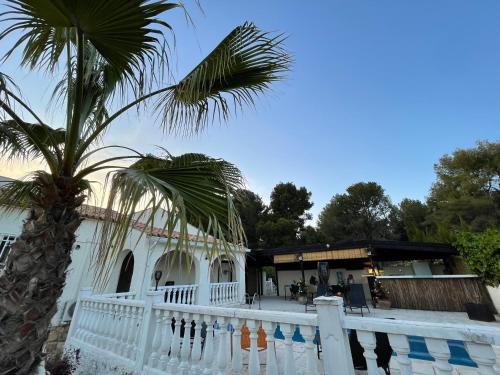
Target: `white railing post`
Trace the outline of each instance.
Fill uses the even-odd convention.
[[[323,350],[323,365],[325,375],[341,374],[354,375],[354,370],[347,332],[343,328],[343,323],[345,316],[343,309],[343,299],[339,297],[323,297],[314,298],[314,302],[317,307],[319,328],[321,343]]]
[[[68,333],[68,338],[70,338],[75,334],[77,327],[78,324],[80,324],[79,319],[80,321],[81,299],[83,298],[90,297],[92,294],[92,289],[90,288],[82,288],[80,291],[75,308],[72,320],[71,319],[70,327]]]
[[[154,303],[161,302],[161,295],[156,294],[156,295],[147,294],[145,297],[145,304],[143,312],[142,321],[141,326],[138,327],[139,333],[139,338],[137,344],[137,353],[135,359],[135,372],[141,373],[145,364],[147,363],[147,351],[146,353],[147,346],[150,341],[151,334],[153,329],[156,322],[152,313],[152,308]]]

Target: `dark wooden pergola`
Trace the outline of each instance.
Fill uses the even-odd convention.
[[[330,244],[321,244],[298,246],[292,246],[269,249],[257,249],[250,252],[247,257],[247,288],[250,293],[261,291],[260,280],[260,273],[263,266],[274,266],[277,271],[286,270],[316,269],[318,261],[328,261],[330,268],[363,269],[379,262],[388,261],[435,260],[441,259],[446,262],[452,257],[458,255],[458,251],[451,245],[442,243],[431,243],[384,240],[360,240],[356,241],[340,242]],[[257,285],[252,285],[252,281],[256,281]]]

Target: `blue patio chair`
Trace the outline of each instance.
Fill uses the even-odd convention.
[[[347,307],[351,310],[358,308],[361,310],[361,316],[363,316],[363,308],[366,308],[370,313],[370,310],[367,304],[362,284],[351,284],[346,287],[344,307],[347,308]]]

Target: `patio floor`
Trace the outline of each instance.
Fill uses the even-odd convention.
[[[496,315],[496,322],[483,322],[474,320],[470,320],[465,312],[452,312],[432,311],[418,310],[396,309],[382,310],[384,309],[374,309],[370,307],[370,313],[363,308],[363,315],[367,317],[386,318],[390,318],[413,321],[420,321],[440,323],[466,324],[477,325],[492,325],[500,328],[500,316]],[[269,310],[305,313],[305,307],[294,300],[286,300],[282,297],[272,297],[262,296],[260,302],[260,310]],[[348,308],[347,315],[357,316],[361,316],[359,309],[355,309],[352,313]],[[256,299],[253,309],[259,309],[259,301]]]

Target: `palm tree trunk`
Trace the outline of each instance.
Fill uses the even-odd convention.
[[[45,190],[33,205],[23,225],[21,234],[13,245],[7,260],[5,273],[0,275],[0,375],[13,374],[20,375],[33,373],[42,359],[42,348],[48,336],[48,330],[50,322],[57,309],[57,301],[62,292],[66,276],[66,270],[71,260],[71,250],[75,241],[75,233],[81,222],[77,209],[83,201],[67,184],[59,182],[46,185]]]

